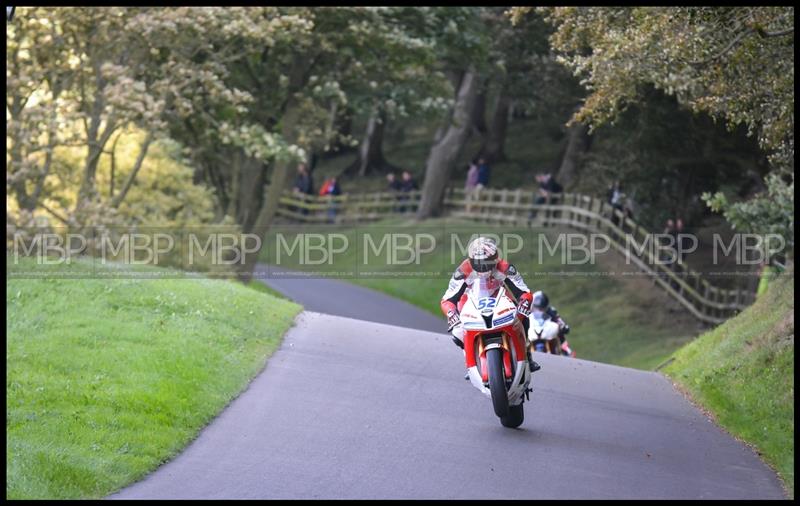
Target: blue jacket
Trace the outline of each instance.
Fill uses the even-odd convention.
[[[484,186],[488,186],[490,169],[487,164],[482,164],[478,166],[478,184],[482,184]]]

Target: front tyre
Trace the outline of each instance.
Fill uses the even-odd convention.
[[[523,402],[518,405],[509,407],[509,412],[508,416],[500,417],[501,423],[504,427],[513,428],[517,428],[524,422],[524,417]]]
[[[508,395],[506,387],[502,350],[501,348],[494,348],[487,351],[487,364],[490,390],[494,411],[497,416],[502,418],[509,415]]]

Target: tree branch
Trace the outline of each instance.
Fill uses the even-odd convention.
[[[39,206],[53,216],[66,225],[69,225],[69,221],[64,217],[58,214],[58,213],[51,209],[43,203],[40,203]]]
[[[701,61],[690,61],[689,64],[695,66],[700,66],[708,64],[717,60],[722,57],[727,53],[745,37],[755,32],[752,28],[748,28],[735,37],[727,46],[716,55]]]
[[[794,29],[793,27],[788,29],[775,32],[768,32],[760,28],[757,31],[758,35],[763,38],[774,37],[784,36],[793,33]]]
[[[110,174],[110,180],[109,197],[113,199],[114,193],[115,171],[116,168],[115,157],[116,146],[119,140],[122,135],[121,131],[116,137],[112,145],[110,155],[111,159]]]
[[[112,199],[111,206],[115,208],[123,201],[143,163],[150,145],[153,139],[153,132],[148,132],[147,136],[140,149],[140,151],[135,164],[129,177],[121,191],[117,196]]]

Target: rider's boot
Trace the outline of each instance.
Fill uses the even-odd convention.
[[[541,367],[538,363],[533,360],[530,350],[528,350],[527,353],[527,357],[529,368],[531,373],[538,371]]]
[[[575,353],[570,347],[566,339],[563,339],[561,346],[561,349],[564,356],[575,357]]]

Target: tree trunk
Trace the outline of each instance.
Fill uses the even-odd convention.
[[[452,117],[452,122],[441,140],[432,147],[426,163],[425,178],[420,205],[417,215],[418,220],[440,215],[442,203],[446,186],[455,163],[469,135],[471,125],[470,116],[476,97],[478,80],[473,70],[469,70],[464,75],[459,87]]]
[[[240,182],[238,188],[237,201],[237,210],[236,221],[241,225],[242,229],[245,233],[249,233],[253,230],[258,214],[258,210],[262,208],[263,202],[265,179],[265,168],[264,163],[257,159],[242,154],[244,158],[240,166]]]
[[[477,92],[475,101],[472,107],[470,116],[471,116],[472,127],[482,136],[485,136],[488,130],[486,120],[486,98],[488,79],[480,84],[480,88]]]
[[[564,188],[568,188],[577,181],[580,169],[580,159],[583,154],[587,152],[591,144],[591,136],[589,135],[587,126],[579,123],[575,123],[569,128],[567,142],[559,167],[556,173],[561,184]]]
[[[300,91],[307,81],[309,72],[313,65],[314,60],[308,53],[295,55],[289,78],[289,92],[281,120],[281,134],[288,144],[295,144],[298,137],[297,127],[302,113],[301,106],[295,94]],[[260,209],[251,233],[259,236],[262,247],[266,241],[267,234],[277,212],[280,197],[289,184],[291,177],[290,167],[295,164],[289,160],[281,159],[275,162],[271,180],[264,204]],[[242,253],[243,257],[238,272],[238,279],[245,283],[252,281],[255,266],[259,257],[260,251],[250,253]]]
[[[357,159],[343,171],[343,174],[364,176],[376,172],[383,172],[398,169],[386,161],[382,149],[386,120],[385,112],[381,111],[372,113],[368,121],[365,134],[359,148]]]
[[[149,131],[143,143],[140,147],[140,151],[136,161],[128,178],[122,189],[118,195],[112,198],[111,205],[112,207],[117,208],[125,198],[143,163],[148,151],[150,145],[153,139],[153,133]]]
[[[487,133],[485,142],[481,150],[481,154],[490,164],[497,161],[506,159],[504,149],[510,113],[511,100],[504,85],[499,91],[497,102],[492,119],[491,127]]]
[[[102,121],[102,115],[105,105],[102,94],[103,88],[103,81],[98,78],[97,88],[94,99],[89,127],[87,133],[87,143],[88,151],[83,172],[83,177],[78,197],[78,202],[76,209],[81,207],[83,201],[94,195],[95,191],[95,178],[98,164],[106,143],[115,129],[116,129],[114,113],[107,119],[105,129],[101,135],[100,130],[100,125]],[[99,72],[99,69],[94,69]]]
[[[11,185],[13,189],[20,208],[32,211],[35,206],[27,192],[26,183],[26,178],[22,178],[15,172],[20,170],[23,164],[22,148],[18,139],[15,138],[10,150],[11,158],[11,167],[13,167],[15,177]]]

